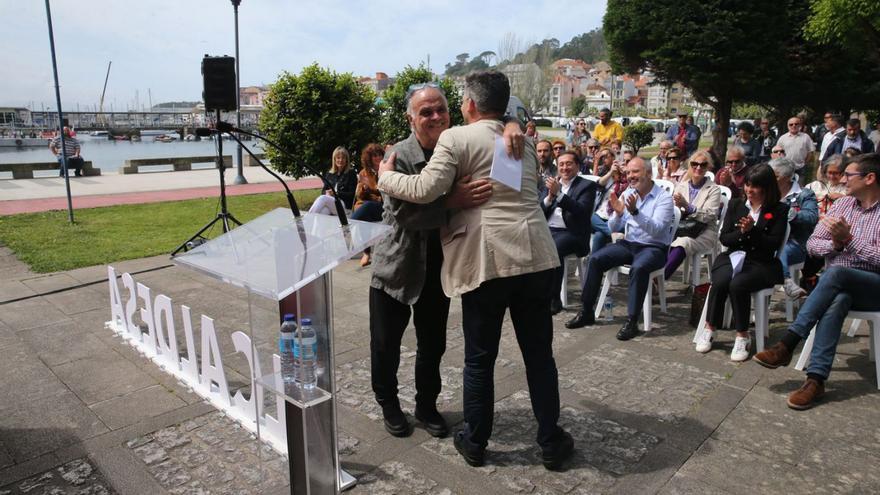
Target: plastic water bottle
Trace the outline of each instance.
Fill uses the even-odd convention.
[[[310,390],[316,388],[317,378],[316,368],[317,366],[317,342],[316,333],[311,325],[311,320],[308,318],[302,318],[300,327],[294,339],[294,364],[296,381],[304,390]]]
[[[297,327],[294,314],[285,314],[283,322],[280,329],[279,344],[279,352],[281,364],[281,372],[282,378],[285,383],[292,383],[295,381],[294,350],[295,336]]]
[[[608,322],[613,321],[613,310],[614,304],[613,299],[609,294],[605,300],[603,307],[604,315],[604,321]]]

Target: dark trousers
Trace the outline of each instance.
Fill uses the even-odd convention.
[[[365,201],[352,212],[351,219],[369,222],[377,222],[382,220],[383,203],[375,201]]]
[[[417,302],[411,307],[396,300],[382,290],[371,287],[369,297],[370,319],[371,378],[373,391],[379,406],[399,406],[397,373],[400,361],[400,347],[403,334],[408,324],[412,312],[414,325],[416,330],[417,347],[415,367],[416,404],[434,405],[441,388],[440,363],[446,348],[446,329],[450,299],[443,293],[440,281],[440,267],[443,258],[438,245],[435,250],[429,247],[425,283]]]
[[[618,267],[626,264],[630,265],[628,296],[628,317],[632,319],[637,318],[642,309],[648,286],[650,273],[664,267],[667,259],[668,248],[654,245],[634,243],[625,240],[621,240],[616,243],[607,245],[592,254],[588,263],[587,274],[582,293],[583,312],[593,311],[601,286],[603,274],[612,268]]]
[[[553,289],[554,299],[559,301],[561,289],[564,282],[565,273],[563,259],[569,255],[585,256],[587,252],[585,237],[579,237],[572,233],[566,229],[551,228],[551,234],[555,243],[560,262],[560,266],[554,270]]]
[[[502,323],[506,311],[510,310],[510,315],[526,369],[527,380],[533,413],[538,423],[537,443],[543,447],[551,446],[558,438],[559,430],[558,423],[560,407],[557,370],[552,350],[553,328],[550,310],[551,286],[553,279],[553,270],[539,272],[484,281],[477,289],[462,295],[463,327],[465,343],[465,363],[463,379],[464,436],[470,444],[485,448],[492,433],[494,404],[494,365],[498,352]]]
[[[713,265],[711,273],[711,286],[708,295],[707,320],[714,328],[721,328],[723,324],[724,305],[729,296],[732,308],[734,329],[740,332],[747,332],[750,323],[751,301],[751,293],[770,287],[782,282],[776,270],[765,264],[756,263],[748,259],[744,260],[741,272],[731,279],[733,269],[728,253],[721,253]]]

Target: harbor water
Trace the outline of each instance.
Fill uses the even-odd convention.
[[[93,166],[101,169],[103,173],[115,173],[124,166],[124,160],[131,159],[206,156],[216,155],[215,141],[211,140],[193,141],[189,142],[178,140],[170,142],[154,141],[152,136],[146,136],[139,142],[110,140],[105,137],[97,137],[81,134],[76,136],[81,145],[81,153],[84,160],[93,161]],[[46,146],[21,148],[9,147],[0,147],[0,164],[43,162],[50,162],[56,160],[48,148],[48,141]],[[229,156],[234,155],[237,144],[230,140],[223,140],[223,154]],[[254,141],[249,141],[244,143],[255,153],[264,152]]]

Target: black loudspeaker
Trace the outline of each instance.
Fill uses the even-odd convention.
[[[214,57],[206,55],[202,61],[201,70],[203,77],[203,98],[206,110],[211,111],[216,110],[231,111],[237,109],[238,88],[236,87],[235,58],[227,56],[218,56]]]

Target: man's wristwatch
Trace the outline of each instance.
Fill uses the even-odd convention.
[[[630,212],[631,216],[637,216],[639,214],[639,210],[640,209],[636,208]]]

